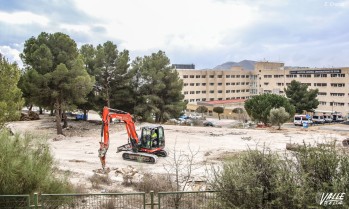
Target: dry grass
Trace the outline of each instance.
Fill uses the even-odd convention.
[[[92,188],[97,189],[101,189],[101,184],[106,185],[110,185],[112,182],[109,176],[107,175],[103,175],[95,174],[88,179],[90,180],[92,184]]]

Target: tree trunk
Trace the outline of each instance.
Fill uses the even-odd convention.
[[[50,116],[53,116],[54,115],[54,111],[52,107],[50,111]]]
[[[84,108],[83,113],[84,114],[83,119],[85,121],[87,121],[87,110],[85,109]]]
[[[39,107],[39,114],[42,115],[43,113],[43,108],[41,107]]]
[[[218,114],[219,119],[220,121],[220,114]]]
[[[62,114],[64,123],[63,126],[63,128],[67,128],[68,126],[67,117],[65,109]]]
[[[29,107],[29,111],[32,111],[33,104],[32,106],[32,103]]]
[[[61,113],[60,106],[61,106],[57,98],[55,105],[53,106],[55,106],[55,110],[56,124],[57,134],[62,134],[63,136],[63,133],[61,123],[61,118],[60,111]]]

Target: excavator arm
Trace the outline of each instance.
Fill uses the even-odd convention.
[[[128,113],[120,110],[108,108],[109,107],[105,107],[103,108],[102,117],[102,126],[101,135],[100,148],[98,151],[103,170],[104,170],[106,162],[106,154],[108,150],[109,146],[109,126],[111,119],[117,119],[124,122],[125,123],[131,149],[135,152],[137,152],[139,143],[139,141],[135,126],[131,115]]]

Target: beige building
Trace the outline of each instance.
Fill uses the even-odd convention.
[[[234,100],[247,99],[254,95],[265,93],[272,93],[281,95],[285,95],[284,89],[292,80],[296,80],[302,83],[307,84],[309,89],[319,89],[318,98],[320,103],[316,111],[320,113],[341,112],[346,117],[349,112],[349,68],[286,68],[283,63],[271,62],[256,62],[254,70],[245,70],[240,67],[234,67],[229,70],[205,70],[183,69],[177,69],[180,77],[184,83],[183,92],[185,99],[189,103],[190,109],[195,108],[198,102],[226,100],[231,100],[234,104]]]

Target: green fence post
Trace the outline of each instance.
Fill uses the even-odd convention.
[[[151,200],[150,205],[151,203],[151,209],[154,209],[154,191],[150,191],[150,196]]]
[[[34,193],[34,207],[35,209],[39,209],[38,206],[38,193]]]

